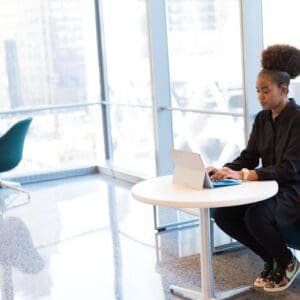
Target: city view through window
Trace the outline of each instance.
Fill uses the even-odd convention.
[[[172,102],[173,107],[206,111],[211,111],[212,113],[178,112],[173,113],[174,141],[176,147],[203,153],[207,163],[215,165],[221,165],[230,160],[244,147],[244,137],[243,132],[244,128],[242,86],[242,60],[241,56],[240,7],[239,0],[203,0],[199,1],[185,0],[168,0],[168,29]],[[239,116],[221,115],[216,115],[212,112],[225,113],[239,113]]]
[[[7,2],[1,1],[1,27],[6,29],[0,31],[0,82],[1,110],[8,110],[93,102],[100,100],[94,8],[94,1],[74,0],[33,0],[20,3],[14,0]],[[187,107],[228,112],[232,110],[242,113],[240,38],[238,1],[167,0],[167,14],[172,103],[173,107]],[[149,33],[147,17],[147,2],[139,0],[103,0],[102,5],[105,54],[109,95],[109,101],[115,103],[151,105],[149,109],[114,105],[110,106],[110,123],[114,166],[129,170],[141,169],[144,174],[155,175],[155,150],[153,128],[152,102]],[[97,163],[104,159],[101,112],[95,105],[75,109],[55,110],[33,113],[34,120],[26,143],[24,159],[19,169],[39,170]],[[230,157],[243,146],[243,118],[239,117],[183,112],[174,112],[173,116],[174,142],[176,147],[203,152],[208,162],[217,162]],[[8,114],[0,126],[2,132],[22,116],[16,115],[12,118]],[[219,127],[222,122],[236,135],[224,135]],[[226,74],[230,67],[232,76]]]
[[[300,41],[298,37],[297,30],[300,24],[298,13],[300,6],[300,1],[290,0],[285,1],[279,0],[262,0],[263,8],[263,23],[264,47],[277,43],[285,44],[289,44],[298,48],[300,48]],[[300,76],[294,80],[292,80],[289,88],[290,96],[295,98],[300,104]],[[283,16],[282,13],[283,2],[284,4],[284,10],[285,12]],[[279,17],[283,21],[278,22]],[[269,12],[272,10],[271,15]]]
[[[110,101],[108,127],[112,142],[112,165],[133,172],[138,170],[145,175],[155,175],[155,147],[152,84],[148,13],[147,0],[101,0],[103,32],[103,51],[105,60],[108,89],[108,99],[101,99],[94,0],[52,0],[8,1],[0,0],[0,108],[1,116],[0,133],[4,133],[14,122],[31,115],[33,119],[25,146],[24,159],[16,171],[37,171],[100,164],[104,159],[104,148],[101,106],[92,104],[101,100]],[[240,0],[166,0],[166,15],[169,57],[171,97],[171,107],[184,110],[172,111],[174,146],[178,148],[201,152],[208,164],[220,165],[234,157],[244,146],[244,109],[242,85],[243,72],[242,63]],[[262,0],[264,46],[276,43],[288,43],[300,48],[295,31],[298,26],[297,9],[300,5],[297,1],[287,0],[285,7],[286,13],[282,16],[282,0]],[[290,92],[296,99],[300,98],[299,78],[291,83]]]
[[[0,110],[4,111],[28,109],[74,104],[82,104],[99,101],[99,74],[97,58],[96,34],[94,10],[94,1],[74,0],[55,0],[1,1],[0,22]],[[1,119],[0,130],[2,134],[16,121],[27,116],[32,116],[33,120],[25,146],[24,159],[18,169],[31,171],[52,168],[68,167],[77,164],[82,165],[94,163],[103,157],[103,149],[101,115],[100,108],[90,106],[68,110],[51,110],[40,112],[31,112],[14,115],[4,115]]]

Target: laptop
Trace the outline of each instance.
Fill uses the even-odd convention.
[[[209,176],[202,158],[200,154],[192,152],[175,149],[171,149],[171,157],[174,163],[173,179],[173,183],[178,184],[185,185],[198,190],[202,190],[204,188],[213,188],[225,186],[236,185],[242,183],[238,180],[232,179],[225,179],[217,181],[213,181]]]

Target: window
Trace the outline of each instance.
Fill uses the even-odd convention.
[[[149,40],[147,20],[147,8],[146,1],[136,0],[130,0],[126,1],[118,0],[104,0],[103,4],[105,51],[107,66],[107,72],[109,95],[109,100],[112,104],[110,107],[110,111],[113,157],[113,166],[120,169],[125,169],[130,172],[138,172],[145,175],[155,174],[155,155],[153,129],[152,107],[151,74],[149,52]]]
[[[19,2],[15,0],[7,1],[0,0],[1,7],[0,14],[0,95],[1,132],[3,132],[16,121],[31,115],[33,119],[28,137],[26,141],[24,158],[18,169],[26,171],[39,171],[82,165],[89,163],[97,164],[103,155],[104,148],[102,138],[101,113],[99,109],[94,106],[85,106],[92,102],[99,101],[100,94],[94,9],[94,1],[76,0],[53,0],[47,1],[35,0]],[[46,109],[49,107],[75,104],[79,107],[67,109]]]
[[[263,16],[263,24],[264,48],[270,45],[275,44],[289,44],[298,48],[300,48],[300,42],[298,36],[298,29],[300,25],[299,13],[298,12],[300,8],[300,2],[292,0],[281,1],[279,0],[262,0]],[[299,101],[300,97],[300,76],[291,82],[289,89],[289,96],[293,97]],[[284,6],[284,15],[283,12],[283,4]]]
[[[173,113],[174,143],[176,147],[204,153],[207,162],[221,164],[233,158],[244,145],[244,134],[242,84],[242,75],[239,1],[235,0],[175,0],[168,0],[168,13],[167,17],[169,32],[168,31],[172,103],[173,107],[185,109],[185,111]],[[233,139],[230,132],[234,132],[237,137]]]

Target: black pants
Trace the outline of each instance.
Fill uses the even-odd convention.
[[[218,208],[215,210],[214,217],[216,223],[222,230],[235,239],[249,248],[266,262],[275,259],[279,266],[285,269],[292,257],[292,253],[287,247],[285,242],[279,231],[273,214],[270,208],[263,202],[259,202],[254,204],[222,208]]]

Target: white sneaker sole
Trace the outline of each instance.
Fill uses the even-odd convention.
[[[264,291],[269,292],[279,292],[284,290],[288,288],[292,283],[299,273],[300,272],[300,268],[299,266],[295,274],[292,278],[287,285],[281,287],[269,288],[264,287]]]
[[[253,284],[254,287],[259,288],[264,288],[264,287],[266,283],[265,281],[263,282],[264,281],[260,282],[255,281]]]

